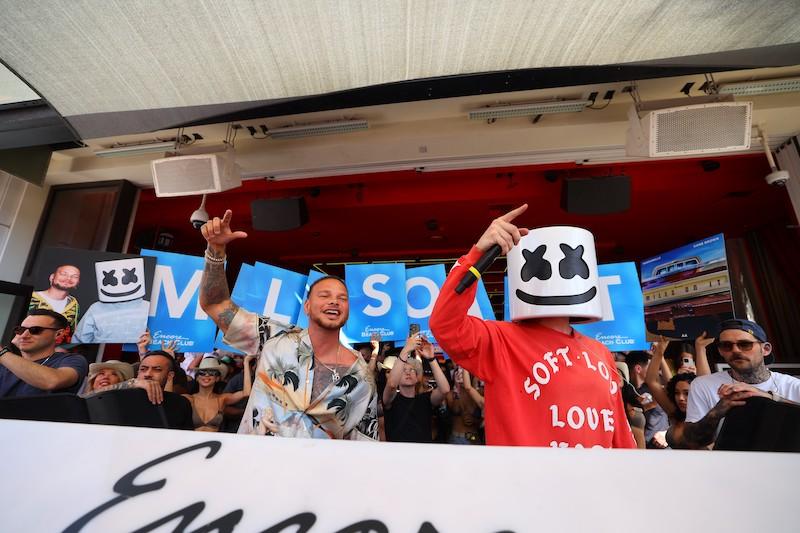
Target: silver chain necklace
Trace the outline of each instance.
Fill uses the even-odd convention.
[[[338,371],[338,367],[339,355],[341,344],[337,346],[336,358],[334,367],[332,368],[326,364],[317,356],[317,361],[327,369],[331,372],[332,380],[334,384],[338,382],[340,378]]]

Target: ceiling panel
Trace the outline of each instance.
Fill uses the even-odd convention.
[[[800,42],[800,13],[795,0],[773,0],[764,2],[671,0],[610,0],[589,3],[582,0],[496,1],[469,0],[321,1],[242,1],[178,0],[163,2],[119,0],[91,1],[0,0],[0,58],[32,85],[64,116],[267,100],[319,94],[391,82],[470,73],[545,67],[617,64]]]

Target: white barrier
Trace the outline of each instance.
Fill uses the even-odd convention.
[[[439,532],[560,531],[611,532],[634,530],[754,532],[798,531],[796,480],[800,478],[800,455],[767,453],[556,449],[316,441],[105,426],[0,420],[0,452],[4,469],[0,492],[2,531],[179,531],[306,532]]]

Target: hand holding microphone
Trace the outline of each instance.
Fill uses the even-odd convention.
[[[480,259],[464,275],[456,288],[456,293],[460,294],[482,275],[500,254],[507,254],[520,240],[524,236],[528,234],[528,228],[514,226],[512,221],[527,210],[528,204],[523,205],[494,220],[476,243],[476,248],[484,252]]]

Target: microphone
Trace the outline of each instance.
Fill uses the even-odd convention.
[[[455,290],[456,294],[462,294],[464,290],[473,284],[475,280],[480,279],[481,276],[500,254],[502,250],[498,244],[495,244],[480,257],[474,266],[470,267],[467,272],[463,276]]]

